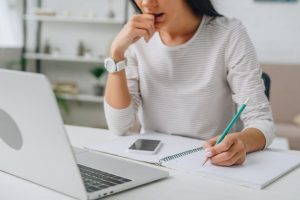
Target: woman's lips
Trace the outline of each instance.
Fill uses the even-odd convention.
[[[162,22],[164,14],[165,13],[157,13],[159,14],[154,14],[155,18],[155,23],[157,23]]]

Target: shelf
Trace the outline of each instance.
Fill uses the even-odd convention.
[[[55,22],[65,22],[84,23],[93,23],[108,24],[123,25],[124,23],[124,21],[123,20],[104,18],[97,18],[79,17],[73,17],[55,16],[48,16],[30,15],[25,15],[24,18],[25,20],[32,21],[36,21]]]
[[[89,58],[76,56],[60,55],[55,56],[55,55],[31,53],[26,53],[25,56],[26,59],[41,60],[58,61],[78,62],[95,63],[102,64],[104,61],[104,59],[102,58],[93,57]]]
[[[104,100],[105,99],[101,96],[97,96],[81,94],[77,95],[64,94],[60,94],[59,96],[64,99],[67,100],[76,101],[80,101],[94,103],[102,103]]]

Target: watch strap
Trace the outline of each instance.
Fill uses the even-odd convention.
[[[126,60],[123,60],[116,63],[116,72],[120,71],[124,69],[125,69],[126,64]]]

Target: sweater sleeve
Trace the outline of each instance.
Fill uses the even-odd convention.
[[[232,30],[228,42],[227,50],[225,54],[225,60],[227,67],[227,80],[231,89],[233,100],[238,106],[239,109],[245,100],[249,98],[248,104],[241,116],[244,125],[244,129],[251,128],[255,128],[259,130],[264,134],[266,141],[265,148],[269,146],[275,136],[274,126],[271,108],[268,100],[264,92],[265,88],[264,83],[261,77],[262,75],[262,71],[259,65],[255,50],[244,26],[237,22],[236,25]]]
[[[138,64],[136,59],[130,47],[125,53],[126,63],[125,71],[126,73],[127,83],[129,91],[131,97],[131,101],[130,105],[126,108],[122,109],[116,109],[107,103],[109,102],[104,101],[104,107],[105,115],[109,130],[113,133],[119,135],[124,135],[133,125],[136,120],[137,116],[137,112],[139,107],[141,103],[141,98],[139,86]]]

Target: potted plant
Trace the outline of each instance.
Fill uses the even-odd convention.
[[[104,84],[102,84],[102,78],[106,72],[105,68],[102,66],[99,66],[95,67],[90,70],[91,74],[95,77],[97,81],[93,88],[94,92],[95,95],[98,96],[103,96],[104,94]]]

